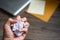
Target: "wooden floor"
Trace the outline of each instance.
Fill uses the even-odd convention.
[[[23,18],[23,16],[27,17],[28,20],[30,24],[29,31],[25,39],[26,40],[60,40],[60,4],[59,6],[56,10],[51,18],[48,23],[44,22],[43,21],[36,18],[28,14],[26,14],[23,10],[22,14],[18,14],[21,15]],[[3,33],[3,29],[2,31],[4,23],[6,22],[9,17],[13,17],[11,15],[5,14],[7,13],[1,10],[0,11],[0,40],[2,39]]]

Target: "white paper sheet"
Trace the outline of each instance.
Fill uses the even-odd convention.
[[[32,14],[35,14],[44,15],[44,13],[45,5],[46,1],[36,0],[32,0],[30,5],[28,9],[28,12]]]

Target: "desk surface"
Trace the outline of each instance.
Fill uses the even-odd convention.
[[[60,40],[60,11],[59,13],[60,9],[60,4],[59,6],[56,10],[51,18],[48,23],[42,22],[44,21],[39,20],[36,18],[24,12],[21,12],[23,13],[18,15],[21,15],[23,18],[23,16],[27,17],[28,20],[30,24],[29,31],[27,35],[25,40]],[[0,40],[2,39],[3,32],[2,28],[3,30],[3,26],[5,22],[6,22],[9,17],[13,17],[7,14],[5,14],[7,13],[1,10],[0,11]]]

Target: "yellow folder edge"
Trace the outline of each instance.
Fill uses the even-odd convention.
[[[38,18],[39,19],[45,21],[43,22],[48,22],[51,17],[55,11],[58,6],[59,2],[58,4],[58,1],[46,1],[45,12],[44,10],[44,15],[34,14],[29,13],[27,8],[26,12]]]

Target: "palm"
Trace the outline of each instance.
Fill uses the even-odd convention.
[[[4,37],[8,39],[7,40],[9,39],[10,40],[10,39],[15,40],[23,40],[24,39],[28,30],[27,29],[29,28],[24,28],[26,29],[22,28],[24,29],[20,31],[25,32],[27,32],[22,34],[24,35],[22,35],[18,37],[16,37],[11,29],[10,25],[17,22],[20,18],[21,20],[20,16],[16,16],[18,17],[15,19],[11,19],[11,18],[8,20],[3,28],[4,28]],[[28,22],[27,21],[26,18],[21,18],[25,21],[24,24],[26,25],[30,25],[26,23]],[[17,20],[16,21],[16,19],[17,19]]]

